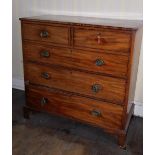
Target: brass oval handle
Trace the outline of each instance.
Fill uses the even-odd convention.
[[[49,51],[45,50],[43,51],[41,51],[40,55],[43,57],[49,57],[50,56]]]
[[[43,78],[48,79],[50,78],[50,75],[46,72],[42,72],[41,75]]]
[[[91,113],[91,115],[98,117],[102,115],[101,114],[100,110],[92,110]]]
[[[47,36],[50,34],[46,31],[41,31],[40,33],[40,37],[43,38],[49,37]]]
[[[103,87],[99,84],[96,84],[92,85],[92,91],[96,93],[100,91],[102,88]]]
[[[101,66],[105,64],[103,60],[101,59],[96,59],[95,64],[96,62],[96,66]]]
[[[47,104],[48,103],[48,99],[44,97],[43,96],[40,102],[41,106],[43,106]]]

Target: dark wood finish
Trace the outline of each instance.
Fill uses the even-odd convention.
[[[104,76],[90,74],[82,72],[74,71],[69,70],[56,67],[48,67],[32,63],[27,63],[26,62],[25,67],[26,80],[29,80],[30,83],[43,85],[49,87],[51,87],[68,91],[90,96],[101,99],[104,99],[110,102],[121,104],[123,104],[125,93],[125,80]],[[98,92],[94,92],[92,89],[93,85],[94,85],[97,84],[101,86],[100,90]],[[46,73],[47,72],[48,76],[47,78],[41,74]]]
[[[126,134],[121,134],[123,135],[119,135],[118,138],[118,142],[119,146],[123,149],[126,149],[126,143],[125,145],[126,139]]]
[[[129,97],[130,81],[133,59],[135,32],[141,26],[141,22],[118,20],[105,20],[90,18],[75,17],[59,16],[41,16],[43,17],[21,18],[22,28],[23,56],[24,62],[24,74],[27,100],[25,110],[31,109],[44,112],[53,113],[64,116],[93,125],[100,127],[110,133],[117,135],[119,145],[124,146],[128,127],[133,111],[133,105],[128,103]],[[28,116],[26,112],[24,116]]]

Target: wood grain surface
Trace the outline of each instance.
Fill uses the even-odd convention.
[[[26,121],[22,116],[22,109],[25,104],[25,91],[14,89],[11,91],[13,92],[12,110],[13,127],[12,128],[12,154],[15,155],[143,155],[143,119],[138,117],[132,117],[127,136],[127,143],[128,145],[126,150],[120,149],[116,142],[116,137],[106,133],[102,129],[98,128],[71,120],[64,117],[60,117],[45,113],[41,113],[31,114],[30,119]]]
[[[23,53],[24,67],[24,77],[26,89],[34,85],[37,87],[27,92],[26,90],[27,107],[25,106],[24,116],[28,117],[29,110],[34,106],[33,109],[49,112],[54,112],[60,115],[66,116],[70,118],[99,126],[106,130],[107,132],[117,134],[119,145],[124,146],[129,122],[133,112],[133,105],[130,109],[129,107],[128,99],[130,86],[130,81],[133,59],[134,40],[136,31],[140,25],[135,25],[135,23],[127,21],[121,26],[114,26],[114,21],[111,21],[112,25],[104,25],[100,18],[90,24],[88,21],[93,21],[92,18],[84,21],[85,18],[78,18],[72,22],[70,21],[74,17],[52,16],[51,21],[48,15],[43,17],[29,18],[21,18],[22,32]],[[47,100],[45,99],[48,98],[50,104],[43,107],[38,103],[45,104]],[[55,92],[42,91],[46,88],[55,90]],[[43,100],[39,99],[42,95],[46,97],[42,97]],[[119,21],[116,25],[122,24]],[[63,91],[62,95],[58,94]],[[102,23],[98,25],[94,23]],[[122,130],[114,130],[119,128]],[[75,22],[80,20],[80,23]],[[41,87],[41,91],[38,87],[37,86]],[[133,23],[135,26],[131,26]],[[129,25],[126,28],[125,25]]]
[[[91,99],[89,99],[75,95],[74,95],[59,93],[55,91],[52,91],[45,89],[31,86],[27,88],[27,96],[28,100],[27,101],[27,105],[35,109],[41,110],[42,111],[46,111],[51,113],[55,113],[66,116],[83,121],[87,123],[94,124],[97,126],[105,128],[110,128],[115,129],[113,128],[120,129],[121,127],[121,120],[122,116],[123,108],[122,106],[116,105],[110,103],[98,101]],[[41,102],[44,97],[48,101],[43,106]],[[99,115],[93,115],[94,110],[100,113]]]
[[[56,88],[64,90],[81,94],[94,97],[96,98],[103,99],[107,100],[107,101],[119,104],[123,104],[125,93],[125,80],[105,76],[95,75],[77,71],[73,71],[57,67],[50,67],[36,64],[32,63],[26,63],[25,66],[25,71],[26,81],[28,80],[30,83],[43,85],[44,86]],[[96,84],[100,85],[100,88],[98,92],[94,92],[92,89],[93,85],[94,85]],[[45,73],[49,76],[47,79],[41,76]]]
[[[42,63],[58,65],[75,69],[78,69],[86,71],[91,71],[95,73],[101,73],[118,77],[126,78],[128,61],[128,56],[111,54],[102,52],[93,52],[81,50],[77,50],[50,46],[34,44],[26,43],[23,46],[24,58],[28,61],[42,62]],[[98,67],[96,63],[98,59],[99,60],[103,61],[103,65],[99,66]],[[42,52],[48,52],[49,56],[41,56]]]
[[[74,29],[74,45],[75,47],[78,46],[93,48],[97,48],[107,50],[115,50],[119,51],[120,50],[125,50],[123,51],[129,50],[130,46],[130,34],[127,34],[125,33],[112,30],[104,29],[102,31],[100,30],[89,30],[82,28],[76,28],[78,29]]]
[[[44,42],[49,42],[59,44],[63,44],[68,45],[69,43],[69,29],[68,27],[56,26],[43,25],[33,24],[23,23],[22,27],[23,39],[30,40],[32,40]],[[42,32],[44,31],[48,32],[48,36],[46,37],[41,37],[40,34]]]

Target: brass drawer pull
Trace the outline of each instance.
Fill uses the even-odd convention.
[[[47,79],[51,78],[50,77],[48,73],[47,72],[43,72],[42,74],[41,72],[41,77]]]
[[[40,33],[40,37],[43,38],[47,38],[49,34],[47,31],[41,31]]]
[[[96,116],[97,117],[101,116],[101,112],[98,110],[92,110],[91,113],[92,116]]]
[[[43,57],[49,57],[50,56],[49,51],[43,50],[45,51],[41,51],[40,55]]]
[[[99,84],[96,84],[92,85],[92,91],[96,93],[100,91],[102,88],[103,87]]]
[[[101,66],[105,64],[103,60],[101,59],[97,59],[95,63],[96,63],[96,66]]]
[[[48,103],[48,99],[44,97],[43,96],[40,102],[41,106],[43,106],[47,104]]]

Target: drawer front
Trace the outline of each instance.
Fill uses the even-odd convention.
[[[25,64],[25,70],[26,80],[30,80],[30,83],[38,84],[46,86],[60,89],[85,95],[90,96],[88,97],[93,97],[107,100],[107,101],[116,103],[121,104],[123,104],[125,93],[125,81],[126,80],[109,77],[96,75],[74,71],[67,70],[59,68],[49,67],[28,63],[29,64]]]
[[[36,44],[24,43],[23,48],[24,59],[30,61],[34,61],[44,63],[58,65],[69,67],[70,67],[74,66],[72,64],[71,54],[71,50],[66,48],[58,48],[50,46],[38,45]]]
[[[94,72],[106,74],[118,77],[121,77],[126,78],[127,73],[128,57],[129,56],[118,55],[102,53],[93,52],[78,50],[73,50],[72,55],[73,65],[75,68],[82,69]]]
[[[23,23],[22,28],[23,39],[37,41],[49,42],[53,43],[60,44],[68,45],[69,41],[69,36],[68,31],[69,33],[69,28],[67,27],[60,26],[62,27],[56,26],[43,25],[33,24]]]
[[[129,34],[122,32],[119,31],[106,29],[102,30],[91,30],[76,28],[74,30],[74,46],[83,47],[92,48],[108,50],[114,50],[126,52],[129,52],[130,44],[130,34]]]
[[[109,54],[93,52],[78,50],[72,50],[64,48],[58,48],[40,45],[28,44],[25,43],[23,46],[24,55],[24,59],[34,61],[51,64],[74,68],[77,69],[106,74],[125,78],[127,73],[128,57],[128,56]]]
[[[64,94],[52,91],[52,90],[33,87],[29,86],[27,93],[27,103],[30,107],[43,111],[51,112],[52,113],[56,113],[60,115],[68,116],[68,117],[82,121],[102,127],[107,128],[120,128],[121,126],[121,120],[123,109],[121,106],[112,104],[110,103],[98,101],[91,99],[89,99],[82,97],[74,95]]]

